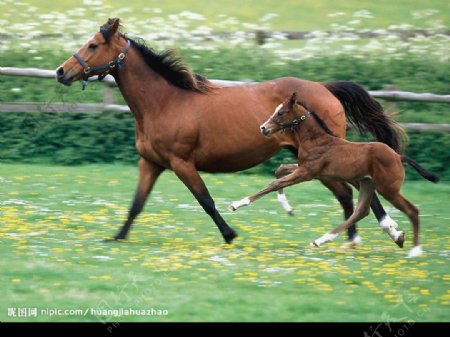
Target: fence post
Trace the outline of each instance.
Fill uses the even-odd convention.
[[[115,103],[114,96],[114,91],[113,87],[108,84],[105,83],[104,85],[103,94],[103,106],[105,107],[111,105],[112,105]]]

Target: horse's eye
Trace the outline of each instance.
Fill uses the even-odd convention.
[[[279,115],[277,116],[282,116],[284,114],[281,112],[276,113]]]
[[[96,44],[92,43],[87,47],[91,50],[93,51],[99,46]]]

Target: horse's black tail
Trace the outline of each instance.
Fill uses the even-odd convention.
[[[421,176],[430,181],[434,183],[437,183],[440,179],[438,176],[431,172],[425,169],[420,165],[416,162],[410,158],[404,155],[402,157],[402,161],[406,162],[409,165],[417,171]]]
[[[372,98],[366,90],[356,83],[347,81],[338,81],[334,82],[326,82],[322,84],[338,99],[344,107],[347,119],[362,135],[368,131],[376,137],[377,141],[385,143],[397,152],[401,154],[403,151],[403,141],[407,139],[406,134],[399,124],[394,121],[391,117],[384,112],[382,107],[376,100]]]

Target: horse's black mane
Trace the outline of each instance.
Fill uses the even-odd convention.
[[[183,63],[181,58],[172,50],[166,50],[158,53],[146,45],[144,40],[140,38],[132,39],[123,33],[119,33],[119,35],[129,40],[130,40],[132,46],[140,53],[146,64],[172,84],[180,88],[201,93],[208,93],[213,87],[209,81],[203,76],[193,73],[188,66]],[[107,23],[100,27],[100,31],[108,43],[111,37],[109,30],[109,26],[111,23],[111,18]]]
[[[134,46],[139,52],[143,58],[146,64],[174,85],[180,88],[201,93],[205,93],[211,90],[212,88],[207,79],[201,75],[193,73],[188,66],[183,63],[181,58],[172,50],[167,50],[160,52],[156,52],[145,44],[144,40],[138,38],[134,40],[122,34],[121,35],[129,40],[130,40],[132,46]]]
[[[309,108],[309,106],[304,102],[299,102],[299,104],[303,106],[306,110],[310,112],[310,113],[313,117],[319,126],[327,133],[332,136],[337,137],[337,135],[333,133],[333,132],[328,126],[324,120],[315,112]]]

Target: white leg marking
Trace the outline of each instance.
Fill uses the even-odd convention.
[[[311,243],[312,246],[320,246],[325,243],[333,241],[338,235],[339,234],[326,233],[328,234],[323,235],[323,236],[316,240]]]
[[[352,240],[349,240],[343,243],[340,248],[346,249],[351,248],[355,248],[361,244],[362,240],[360,235],[358,234],[356,234],[353,238]]]
[[[421,246],[420,245],[413,247],[410,251],[407,258],[413,258],[421,256],[423,254],[423,250]]]
[[[362,241],[361,236],[358,234],[356,234],[350,242],[354,244],[355,245],[360,245]]]
[[[239,201],[235,201],[230,204],[229,209],[229,210],[234,211],[235,211],[239,208],[244,206],[248,206],[250,204],[250,200],[247,196],[246,198],[244,198]]]
[[[279,202],[282,206],[284,210],[285,210],[290,214],[292,214],[293,210],[294,210],[292,206],[289,203],[284,193],[282,193],[278,192],[277,197]]]
[[[391,237],[393,241],[397,241],[397,240],[402,233],[401,231],[397,231],[398,225],[389,215],[384,216],[379,223],[379,224],[383,231],[384,231]]]

